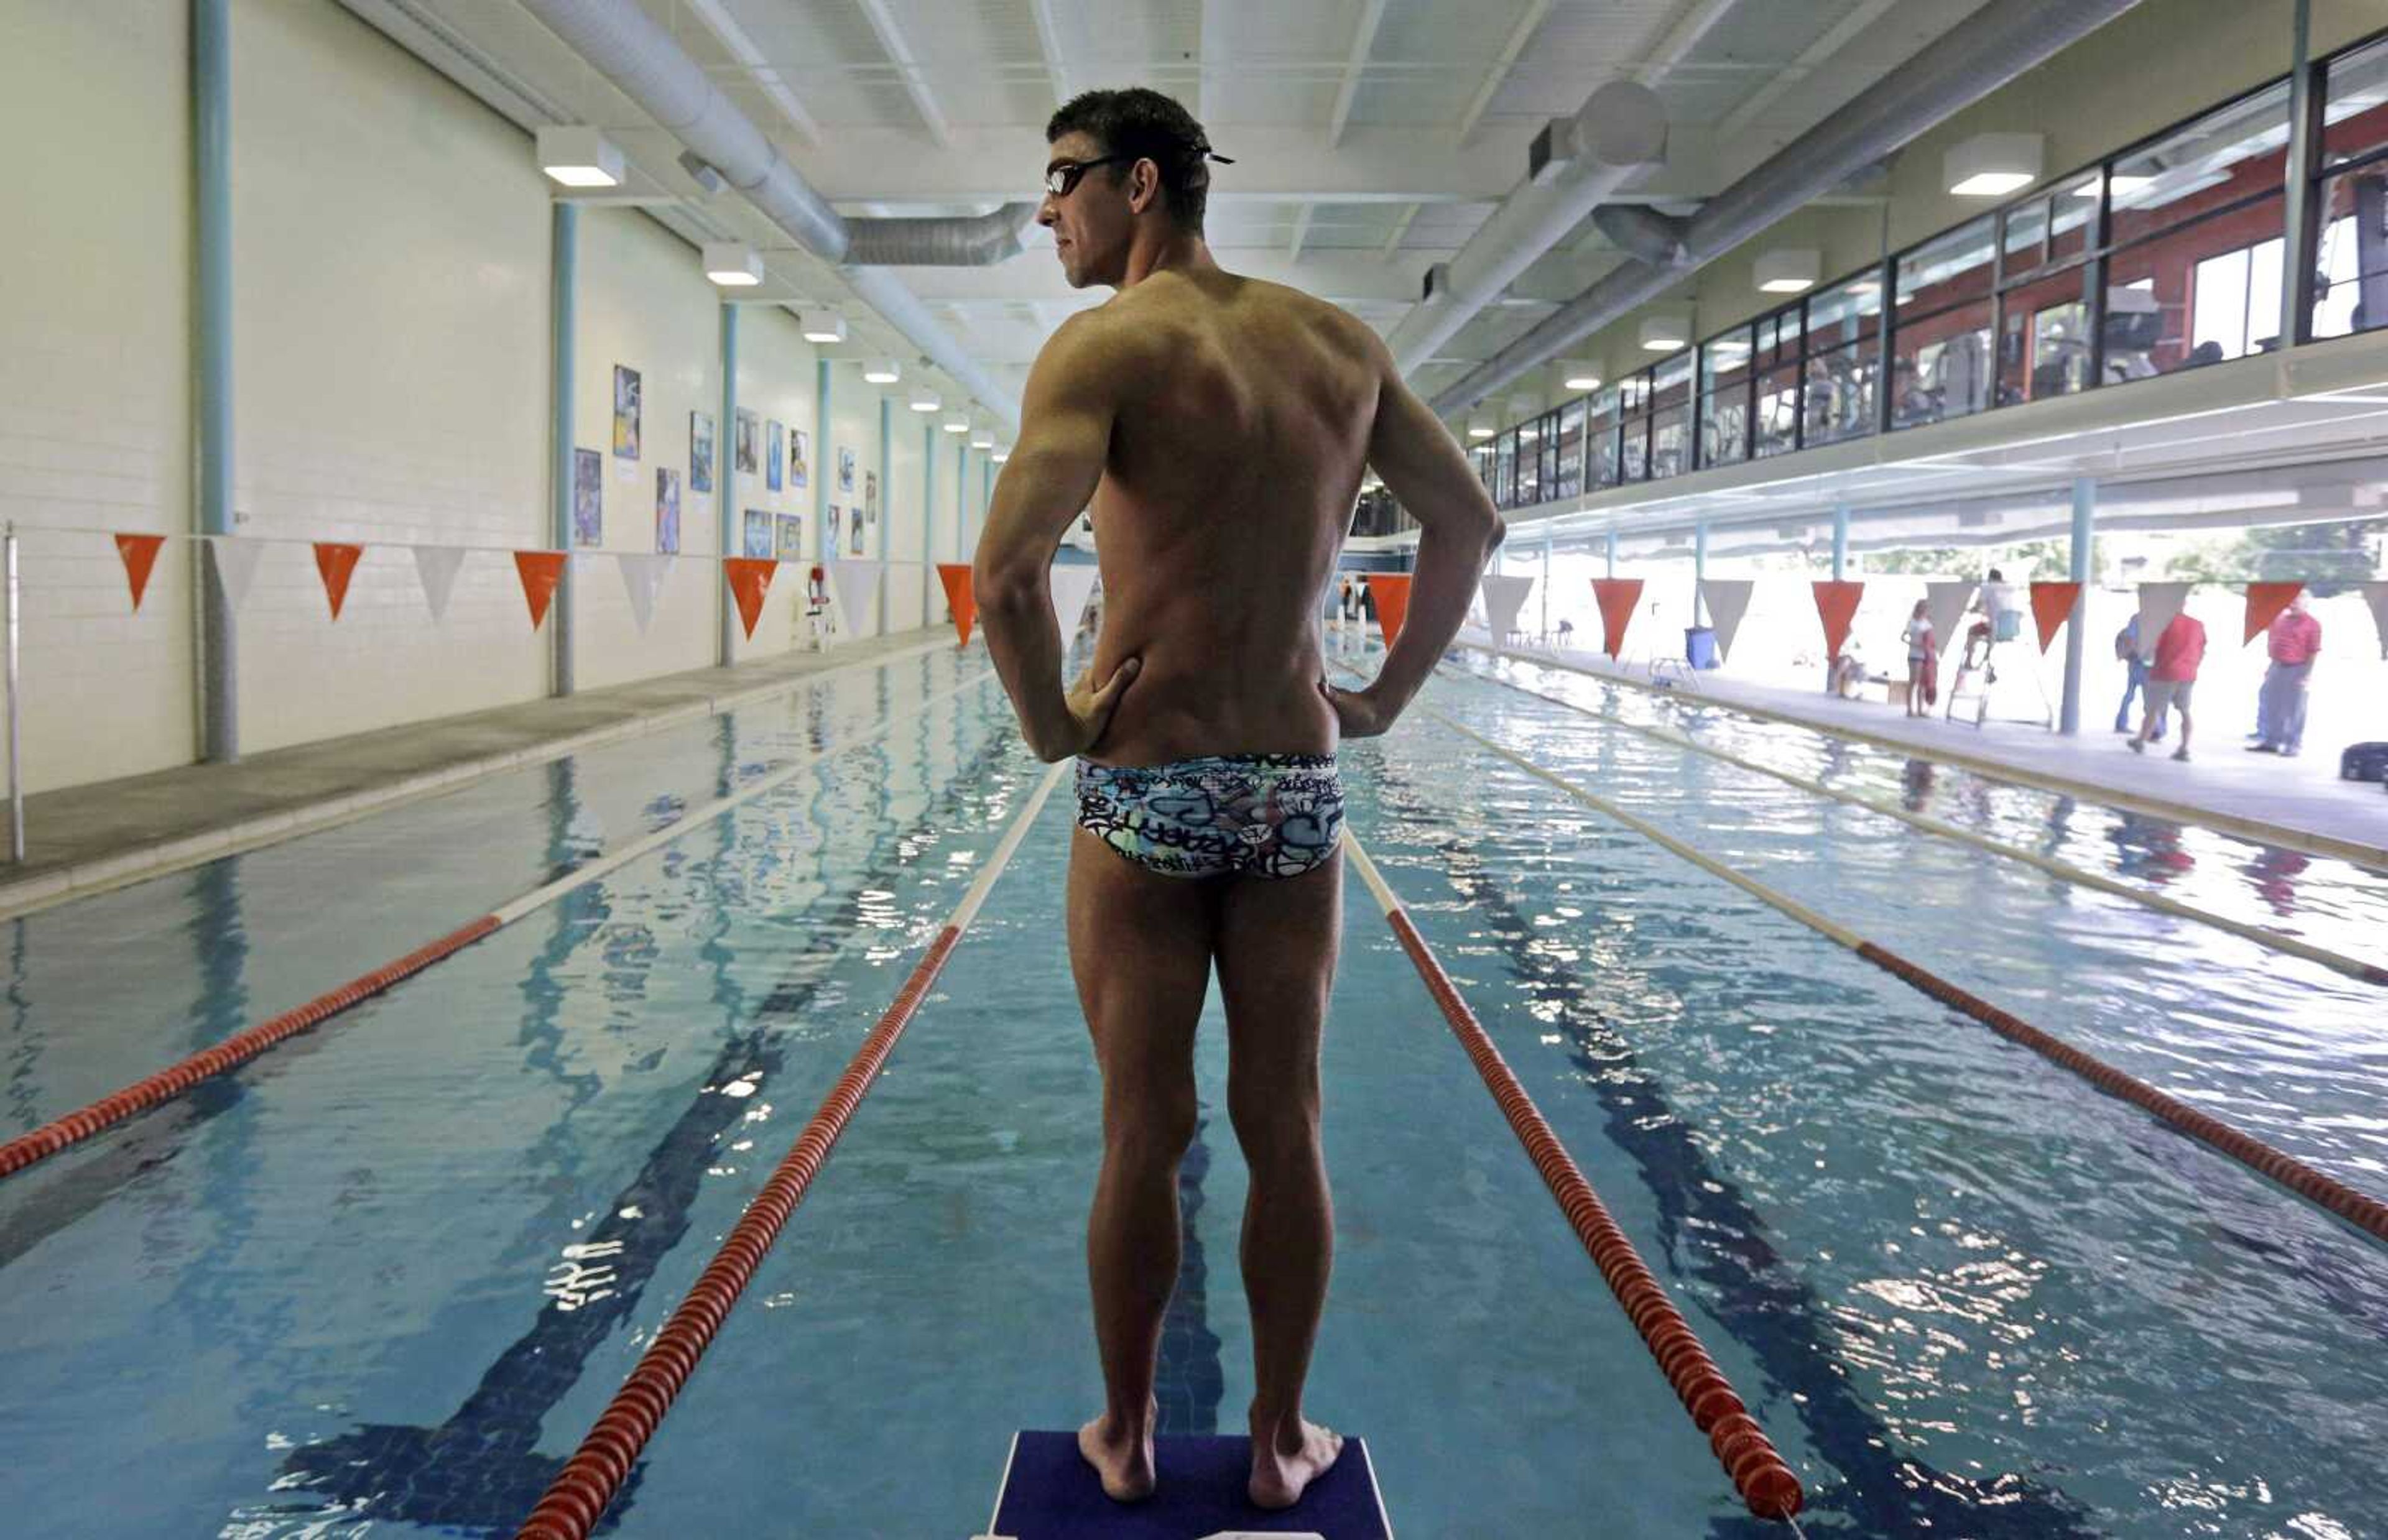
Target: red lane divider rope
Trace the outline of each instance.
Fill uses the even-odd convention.
[[[591,1534],[768,1251],[805,1194],[959,940],[960,926],[946,925],[769,1179],[518,1532],[517,1540],[583,1540]]]
[[[1778,1453],[1561,1143],[1415,927],[1368,863],[1363,867],[1399,940],[1580,1240],[1749,1509],[1758,1517],[1789,1521],[1805,1505],[1802,1484]]]
[[[5,1178],[179,1094],[200,1080],[230,1069],[445,958],[498,929],[502,921],[495,915],[487,915],[411,953],[181,1061],[130,1086],[0,1145],[0,1178]]]
[[[1871,941],[1861,941],[1853,949],[1862,957],[2016,1042],[2086,1079],[2102,1091],[2134,1105],[2383,1241],[2388,1241],[2388,1205],[2292,1156],[2200,1111]]]

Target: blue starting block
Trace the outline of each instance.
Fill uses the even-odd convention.
[[[1233,1540],[1245,1535],[1312,1536],[1312,1540],[1391,1540],[1391,1532],[1364,1441],[1349,1435],[1336,1464],[1314,1482],[1295,1507],[1279,1512],[1255,1508],[1245,1495],[1251,1464],[1250,1439],[1242,1436],[1159,1438],[1156,1442],[1157,1492],[1142,1503],[1117,1504],[1103,1494],[1099,1477],[1079,1454],[1075,1433],[1023,1431],[1015,1435],[988,1534],[974,1540]]]

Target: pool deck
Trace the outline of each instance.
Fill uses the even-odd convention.
[[[956,646],[952,628],[945,625],[831,648],[695,671],[263,752],[231,764],[197,764],[32,795],[25,803],[26,859],[0,878],[0,918],[17,915],[352,820],[504,772],[721,713],[787,693],[821,674]]]
[[[1460,645],[1506,657],[1541,663],[1772,720],[1785,721],[2013,781],[2175,822],[2195,824],[2279,847],[2347,860],[2388,872],[2388,795],[2380,785],[2337,779],[2338,744],[2317,744],[2293,760],[2245,752],[2236,715],[2221,728],[2200,731],[2191,763],[2173,764],[2163,748],[2134,757],[2102,718],[2077,737],[2067,738],[2031,724],[1992,721],[1979,727],[1934,716],[1912,719],[1882,701],[1850,700],[1702,673],[1690,687],[1653,681],[1646,661],[1613,663],[1603,654],[1569,650],[1492,648],[1480,631],[1463,634]]]

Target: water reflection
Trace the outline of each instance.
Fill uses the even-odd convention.
[[[2115,810],[2115,821],[2105,836],[2116,850],[2115,870],[2126,876],[2140,877],[2160,886],[2169,883],[2194,868],[2195,860],[2184,847],[2179,825],[2128,811]]]
[[[2269,846],[2260,848],[2255,857],[2245,868],[2253,879],[2254,889],[2277,915],[2287,918],[2296,912],[2296,878],[2311,866],[2311,859],[2299,852]]]

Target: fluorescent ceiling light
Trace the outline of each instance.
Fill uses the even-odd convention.
[[[1587,365],[1573,364],[1567,367],[1564,372],[1563,388],[1575,391],[1590,391],[1598,389],[1603,382],[1600,373]]]
[[[1638,327],[1639,343],[1644,349],[1654,351],[1673,351],[1683,347],[1690,327],[1679,319],[1666,316],[1653,316],[1643,321]]]
[[[944,431],[949,434],[960,434],[967,433],[971,426],[969,417],[958,414],[946,417],[941,424]]]
[[[1481,416],[1469,420],[1467,432],[1471,439],[1485,440],[1495,436],[1496,430],[1490,420]]]
[[[1006,463],[1010,457],[1010,450],[1007,447],[994,451],[990,457],[992,462],[997,464]]]
[[[1815,249],[1785,249],[1770,250],[1759,256],[1754,262],[1753,277],[1757,288],[1762,292],[1777,294],[1797,294],[1814,286],[1821,277],[1821,254]]]
[[[595,127],[581,125],[553,125],[540,128],[537,133],[537,154],[543,173],[562,185],[579,188],[617,186],[624,181],[623,153]]]
[[[702,247],[702,266],[708,279],[721,287],[759,285],[763,278],[763,265],[759,255],[750,246],[742,243],[705,243]]]
[[[807,311],[800,318],[801,332],[806,340],[822,345],[843,343],[847,338],[847,325],[844,317],[832,311]]]
[[[896,383],[900,377],[899,364],[894,360],[882,360],[870,362],[864,366],[863,378],[868,383],[883,385]]]
[[[1951,195],[1962,196],[1998,196],[2019,190],[2038,181],[2042,173],[2044,137],[2035,133],[1981,133],[1950,147],[1944,158],[1945,183]]]
[[[913,391],[908,403],[909,410],[921,413],[936,412],[941,407],[941,398],[935,392],[923,387]]]
[[[995,447],[995,440],[991,433],[982,431],[972,434],[969,441],[970,447],[974,449],[984,450],[992,450]]]

